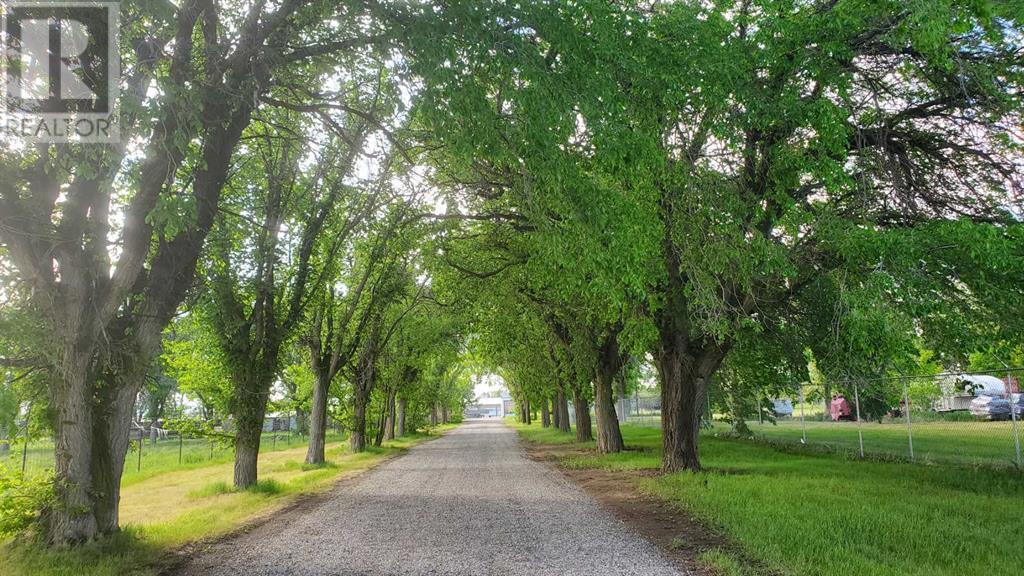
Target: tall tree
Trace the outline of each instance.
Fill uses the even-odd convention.
[[[55,503],[49,514],[49,540],[55,544],[76,544],[117,530],[119,491],[132,407],[146,372],[158,350],[161,333],[191,284],[203,243],[214,220],[235,147],[262,97],[285,76],[307,85],[319,85],[319,72],[308,64],[314,59],[380,42],[382,37],[357,12],[330,2],[241,3],[233,1],[188,0],[181,2],[125,2],[121,4],[122,101],[119,145],[51,144],[15,147],[0,160],[0,236],[21,276],[32,288],[32,308],[46,325],[50,338],[39,352],[51,376],[49,392],[55,415]],[[130,154],[128,143],[137,141],[142,154]],[[352,26],[334,26],[335,18]]]
[[[542,3],[477,3],[467,19],[479,23],[422,52],[424,63],[455,49],[475,63],[474,74],[433,80],[422,103],[448,154],[480,176],[457,188],[541,231],[552,230],[555,242],[531,247],[531,261],[550,261],[569,292],[587,294],[573,279],[577,270],[601,292],[611,285],[599,273],[610,268],[618,273],[627,299],[645,312],[651,326],[638,331],[650,344],[661,379],[664,470],[699,469],[699,424],[709,382],[744,333],[752,329],[769,339],[788,323],[801,322],[807,343],[835,318],[835,304],[878,304],[874,298],[849,298],[882,282],[890,292],[884,306],[901,309],[927,332],[970,309],[996,311],[1021,298],[1016,266],[1008,257],[1019,234],[1020,144],[1012,136],[1021,114],[1020,16],[989,2],[788,2],[745,0],[736,2],[643,4],[588,2],[567,7]],[[451,122],[464,109],[488,121]],[[985,275],[989,283],[956,280]]]

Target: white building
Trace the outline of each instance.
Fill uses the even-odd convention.
[[[467,405],[465,412],[465,418],[501,418],[506,415],[505,406],[505,401],[499,397],[482,397],[477,399],[471,404]]]

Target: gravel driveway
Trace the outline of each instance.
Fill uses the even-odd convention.
[[[279,522],[271,521],[248,533],[210,547],[182,568],[181,575],[443,575],[460,576],[481,574],[534,575],[676,575],[680,574],[655,548],[628,529],[557,472],[525,456],[515,432],[496,420],[472,420],[441,438],[421,445],[340,487],[317,507]]]

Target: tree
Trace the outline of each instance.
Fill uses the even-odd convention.
[[[212,236],[207,282],[211,289],[204,300],[203,316],[213,327],[233,385],[229,404],[236,431],[234,484],[243,489],[257,482],[257,458],[271,385],[280,373],[283,349],[295,334],[305,316],[311,286],[321,282],[325,268],[357,226],[376,206],[376,198],[352,191],[344,183],[362,151],[367,132],[364,120],[350,121],[344,132],[317,151],[308,150],[307,143],[276,127],[293,123],[298,132],[309,130],[289,112],[277,118],[270,117],[253,126],[254,143],[249,150],[262,160],[259,166],[243,165],[232,178],[232,194],[224,199],[228,205]],[[307,173],[300,168],[303,161],[312,161],[313,169]],[[253,217],[235,216],[250,213]]]
[[[894,3],[746,1],[721,4],[670,3],[651,7],[593,2],[567,8],[539,3],[476,6],[503,24],[470,29],[423,53],[426,63],[432,54],[458,49],[475,63],[474,74],[441,79],[428,87],[426,115],[457,159],[464,150],[478,151],[468,166],[484,166],[470,191],[527,226],[555,230],[578,245],[557,269],[574,290],[573,271],[604,289],[600,268],[586,263],[603,258],[623,277],[623,293],[633,295],[656,332],[651,345],[661,384],[664,470],[699,469],[699,425],[709,383],[743,334],[753,329],[766,339],[793,322],[807,337],[834,323],[831,304],[872,302],[847,298],[876,283],[887,284],[885,306],[915,320],[922,330],[952,334],[948,318],[963,318],[967,308],[1001,311],[1022,296],[1013,281],[1020,209],[1009,191],[1022,185],[1015,162],[1021,146],[1005,136],[1020,116],[1021,67],[1014,14],[1000,14],[998,6],[974,2]],[[531,257],[560,262],[550,245],[531,252]],[[471,109],[475,122],[451,122],[450,117]]]
[[[120,124],[123,143],[107,145],[50,144],[18,148],[0,161],[0,208],[5,220],[0,236],[21,276],[33,288],[31,306],[51,335],[40,353],[51,375],[50,400],[56,415],[56,502],[49,514],[49,540],[55,544],[76,544],[117,530],[120,477],[127,445],[132,405],[159,346],[160,335],[189,288],[205,238],[213,223],[236,145],[260,101],[280,78],[318,86],[318,71],[307,66],[312,59],[376,43],[381,37],[362,26],[327,26],[330,19],[366,23],[357,14],[326,2],[238,5],[234,2],[185,1],[177,5],[166,2],[123,3],[121,12],[123,79]],[[129,154],[128,141],[140,140],[142,154]],[[123,214],[116,226],[112,215]]]

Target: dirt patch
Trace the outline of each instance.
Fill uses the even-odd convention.
[[[641,491],[639,483],[642,478],[651,478],[661,475],[658,470],[612,471],[597,469],[572,469],[559,465],[564,458],[593,452],[589,450],[567,445],[545,445],[525,443],[527,452],[531,458],[554,467],[584,490],[631,529],[662,550],[664,555],[687,573],[702,576],[716,576],[698,561],[698,556],[703,552],[716,549],[726,551],[743,562],[753,573],[766,576],[773,574],[758,562],[746,556],[737,545],[726,536],[704,524],[680,506]]]

